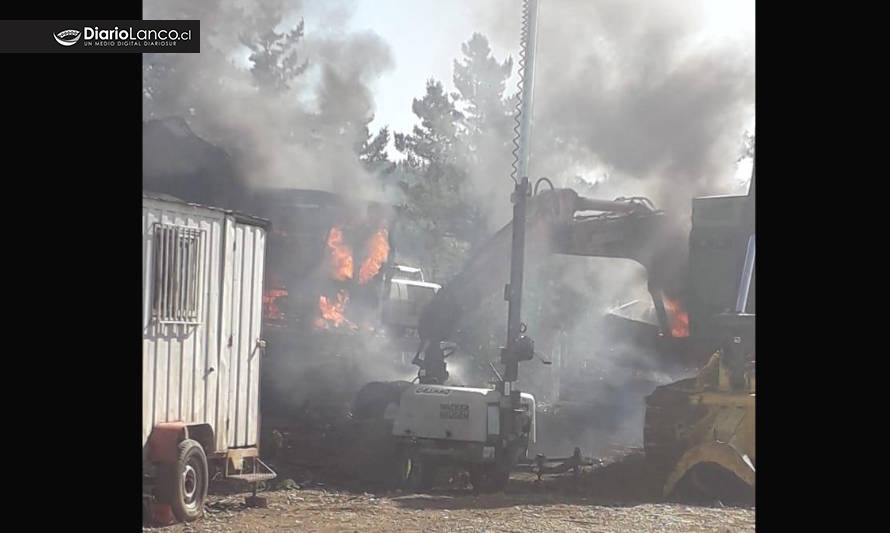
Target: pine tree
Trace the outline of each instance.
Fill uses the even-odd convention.
[[[500,63],[493,57],[487,38],[479,33],[474,33],[471,39],[460,46],[465,58],[454,61],[454,70],[453,81],[465,106],[466,121],[469,136],[485,136],[499,129],[499,133],[504,133],[504,126],[509,124],[511,112],[509,103],[513,99],[504,99],[506,84],[512,72],[513,59],[509,57]]]
[[[259,5],[253,17],[247,19],[248,29],[242,32],[239,37],[242,44],[250,49],[251,73],[257,86],[262,90],[281,91],[289,89],[292,81],[308,68],[308,60],[301,63],[296,49],[304,33],[304,23],[303,18],[292,30],[280,32],[274,31],[283,18],[282,6],[273,2]]]
[[[472,221],[468,219],[471,209],[460,193],[466,177],[464,169],[464,151],[460,134],[465,116],[456,108],[453,96],[446,93],[440,81],[428,80],[425,97],[413,100],[412,109],[421,122],[410,134],[395,133],[394,137],[396,149],[405,154],[407,158],[399,165],[403,179],[401,184],[407,199],[405,214],[426,237],[424,241],[425,256],[429,258],[431,275],[438,280],[456,273],[463,262],[468,243],[478,232],[472,226]]]
[[[490,212],[489,206],[480,204],[480,200],[491,198],[496,191],[507,190],[507,179],[511,172],[512,152],[512,105],[515,99],[504,96],[513,66],[512,58],[508,57],[500,63],[492,54],[487,38],[477,32],[461,47],[463,58],[454,61],[453,79],[465,116],[464,144],[466,148],[465,165],[474,189],[471,217],[476,227],[488,227],[486,214]]]
[[[396,164],[390,161],[387,149],[391,137],[388,126],[381,127],[376,134],[372,133],[368,127],[373,118],[372,116],[362,127],[364,139],[357,148],[358,157],[363,167],[377,178],[381,187],[385,188],[392,185],[391,178],[396,168]]]

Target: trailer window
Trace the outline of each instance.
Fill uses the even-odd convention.
[[[193,228],[164,224],[154,224],[154,248],[155,252],[154,273],[153,309],[155,319],[164,323],[200,323],[200,302],[199,279],[203,264],[204,244],[204,230]]]

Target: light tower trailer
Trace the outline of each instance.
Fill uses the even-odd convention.
[[[276,477],[274,472],[259,460],[260,411],[259,407],[260,363],[265,344],[261,336],[262,303],[266,234],[269,224],[265,220],[227,210],[189,203],[161,195],[143,193],[143,302],[142,433],[144,496],[154,507],[165,506],[181,521],[193,521],[202,515],[212,468],[226,477],[253,483]]]

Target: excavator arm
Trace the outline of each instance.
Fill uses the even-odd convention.
[[[621,198],[614,200],[604,200],[581,197],[573,189],[554,189],[543,191],[529,199],[526,223],[526,254],[536,256],[553,253],[593,257],[627,258],[639,262],[650,272],[650,292],[660,287],[661,277],[652,273],[661,271],[676,251],[666,233],[671,225],[665,223],[663,212],[657,210],[646,198]],[[472,255],[463,268],[423,309],[418,324],[420,343],[414,362],[421,367],[421,382],[443,384],[448,378],[441,343],[449,340],[462,316],[478,307],[482,301],[500,289],[509,277],[512,223],[508,223]],[[654,298],[657,308],[661,303],[661,298]],[[658,314],[664,318],[663,306]]]

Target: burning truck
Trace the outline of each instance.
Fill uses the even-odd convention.
[[[390,234],[395,210],[383,204],[363,202],[359,205],[335,194],[322,191],[292,189],[256,193],[262,212],[276,222],[276,228],[270,237],[269,280],[264,296],[264,318],[269,325],[277,328],[318,330],[341,328],[356,331],[360,326],[371,327],[370,319],[377,307],[382,294],[383,266],[389,261],[393,248]]]
[[[263,296],[263,320],[268,341],[267,358],[263,367],[263,410],[269,417],[292,420],[311,415],[320,419],[337,419],[361,381],[364,368],[396,372],[403,358],[398,355],[416,347],[414,341],[389,336],[382,310],[391,294],[395,269],[391,268],[395,257],[394,235],[397,217],[394,207],[382,203],[358,200],[323,191],[299,189],[277,189],[255,192],[251,200],[255,211],[272,220],[273,229],[269,237],[266,286]]]

